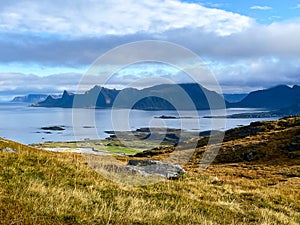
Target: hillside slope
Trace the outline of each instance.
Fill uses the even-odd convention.
[[[279,109],[291,106],[300,102],[300,86],[296,85],[295,84],[292,88],[286,85],[280,85],[278,86],[262,90],[254,91],[250,93],[243,99],[239,102],[237,103],[233,103],[229,104],[229,107],[262,108],[273,109]]]
[[[217,156],[213,162],[213,164],[235,163],[242,163],[246,162],[257,163],[271,163],[300,165],[300,116],[295,116],[293,117],[287,117],[274,121],[268,121],[254,122],[249,125],[228,130],[225,133],[222,145]],[[180,154],[184,155],[184,153],[195,149],[191,149],[191,146],[197,146],[197,147],[193,156],[189,163],[189,166],[194,167],[198,167],[203,155],[206,149],[209,137],[205,136],[179,144],[176,153],[180,158]],[[161,159],[168,157],[170,153],[174,151],[175,147],[168,147],[164,148],[149,150],[137,154],[138,157],[157,157]]]
[[[82,155],[69,153],[55,153],[40,150],[0,138],[0,212],[1,224],[176,224],[243,224],[287,224],[300,224],[300,185],[299,146],[299,117],[283,119],[275,122],[255,123],[247,127],[238,128],[227,132],[222,149],[214,164],[204,171],[199,170],[198,161],[206,141],[205,137],[197,139],[198,147],[196,152],[190,163],[186,166],[187,174],[177,180],[170,180],[152,185],[140,187],[123,186],[112,182],[90,168]],[[257,151],[253,159],[249,160],[240,156],[251,151]],[[151,157],[164,158],[161,154]],[[259,152],[268,154],[267,156]]]

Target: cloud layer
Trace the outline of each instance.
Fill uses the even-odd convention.
[[[108,35],[98,38],[94,37],[90,37],[71,39],[64,39],[57,37],[40,37],[32,35],[16,34],[2,34],[0,38],[0,45],[1,51],[0,58],[0,62],[4,63],[21,62],[30,63],[30,62],[48,65],[61,65],[68,66],[89,65],[99,56],[109,50],[120,45],[136,41],[145,40],[161,40],[174,42],[190,49],[201,56],[208,57],[214,57],[227,59],[236,58],[245,58],[270,56],[275,57],[298,57],[300,54],[300,45],[298,44],[300,33],[300,25],[299,21],[290,21],[263,26],[259,25],[253,26],[245,31],[225,36],[220,36],[214,33],[206,33],[203,29],[195,28],[187,28],[171,30],[159,34],[146,34],[116,35]],[[145,55],[150,53],[144,51]]]
[[[65,90],[76,90],[76,87],[82,75],[80,74],[58,74],[42,77],[35,75],[30,74],[14,73],[0,73],[0,84],[1,86],[0,95],[7,95],[11,96],[16,95],[21,95],[33,93],[50,94],[58,94]]]
[[[127,0],[122,2],[114,0],[75,0],[64,0],[64,7],[57,7],[63,4],[59,0],[47,1],[24,1],[12,0],[0,2],[0,63],[9,65],[16,63],[27,65],[34,64],[49,67],[88,67],[96,59],[107,51],[120,45],[136,41],[147,40],[158,40],[169,41],[183,46],[193,51],[206,61],[216,75],[225,92],[243,92],[275,85],[282,83],[289,84],[300,84],[300,19],[279,22],[266,25],[257,24],[253,18],[222,10],[204,7],[198,4],[182,2],[175,0],[164,0],[142,1]],[[81,76],[80,74],[68,73],[40,77],[39,74],[31,75],[13,73],[13,67],[0,73],[0,93],[18,94],[32,92],[56,93],[65,89],[74,90]],[[120,86],[140,78],[140,70],[129,74],[124,74],[123,79],[115,80],[113,85]],[[180,82],[184,81],[178,74],[170,73],[156,74]],[[272,7],[256,5],[250,8],[254,10],[270,10]],[[142,49],[138,54],[149,55],[149,50]],[[121,57],[127,57],[133,53],[129,52]]]
[[[251,19],[245,16],[217,9],[207,8],[197,4],[186,3],[175,0],[155,0],[149,1],[143,0],[139,1],[131,0],[122,1],[114,0],[103,0],[99,1],[91,0],[65,0],[62,7],[57,7],[61,5],[61,1],[56,0],[52,1],[18,1],[14,0],[2,3],[0,14],[0,21],[3,21],[0,30],[7,32],[23,32],[46,33],[82,36],[91,35],[95,36],[132,34],[140,32],[155,33],[163,32],[167,30],[188,27],[200,27],[209,32],[215,32],[222,35],[226,35],[243,30],[251,24]]]

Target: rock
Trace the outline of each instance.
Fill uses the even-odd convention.
[[[219,179],[216,175],[213,180],[213,181],[218,182],[219,180]]]
[[[104,145],[106,146],[111,146],[113,145],[109,142]]]
[[[43,127],[40,129],[45,130],[60,131],[65,130],[65,129],[59,126],[52,126],[48,127]]]
[[[258,127],[256,126],[261,126],[265,125],[265,123],[261,121],[254,121],[256,122],[252,122],[251,121],[250,126]]]
[[[216,176],[217,177],[214,177],[212,182],[210,183],[219,185],[223,184],[223,181],[221,180]]]
[[[241,154],[242,160],[250,162],[252,161],[256,161],[262,159],[266,157],[266,153],[263,151],[251,150],[253,151],[245,152],[244,152]]]
[[[179,117],[173,116],[167,116],[169,115],[165,116],[167,115],[161,115],[163,116],[158,116],[157,118],[157,116],[153,118],[167,119],[179,119]]]
[[[142,127],[144,128],[139,128],[135,130],[138,132],[148,132],[146,133],[151,132],[150,128],[148,127]]]
[[[179,140],[179,138],[176,134],[172,133],[167,133],[165,137],[166,138],[172,139]]]
[[[7,153],[14,153],[18,152],[14,149],[9,147],[6,147],[4,148],[0,151]]]
[[[125,169],[129,171],[134,173],[138,173],[144,176],[158,175],[163,177],[167,179],[174,179],[179,178],[182,174],[186,173],[185,172],[180,165],[176,165],[169,163],[159,161],[149,160],[129,160],[128,165],[122,167]]]
[[[104,133],[109,134],[115,134],[115,131],[110,131],[106,130],[105,132],[104,130]]]
[[[254,157],[253,158],[254,153],[253,152],[249,152],[249,153],[245,155],[245,159],[250,162],[251,161],[252,161]]]

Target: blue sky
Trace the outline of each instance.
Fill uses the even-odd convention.
[[[198,0],[187,0],[183,2],[196,3],[201,4],[208,7],[217,8],[237,13],[254,18],[255,18],[257,22],[262,23],[268,24],[277,21],[286,20],[295,18],[299,17],[300,1],[294,0],[285,1],[279,0],[260,0],[252,1],[254,0],[240,1],[216,0],[212,1]]]
[[[212,70],[225,93],[236,93],[247,92],[280,84],[300,84],[300,1],[270,1],[266,0],[246,1],[214,0],[210,1],[200,0],[185,1],[173,0],[142,0],[138,1],[130,0],[123,1],[115,0],[67,0],[63,2],[56,0],[49,1],[27,0],[0,1],[0,97],[31,93],[60,93],[63,89],[74,90],[82,76],[95,59],[107,51],[120,45],[136,41],[149,40],[163,40],[178,44],[191,50],[200,56]],[[125,78],[113,82],[118,88],[140,79],[141,74],[148,74],[143,70],[155,71],[154,76],[168,77],[174,80],[174,70],[165,67],[151,70],[147,67],[138,66],[122,73]],[[175,81],[185,82],[178,76]]]

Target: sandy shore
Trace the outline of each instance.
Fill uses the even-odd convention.
[[[44,150],[55,152],[69,152],[82,154],[86,154],[101,155],[110,155],[113,153],[102,151],[96,151],[92,148],[66,148],[61,147],[57,148],[41,148]]]

